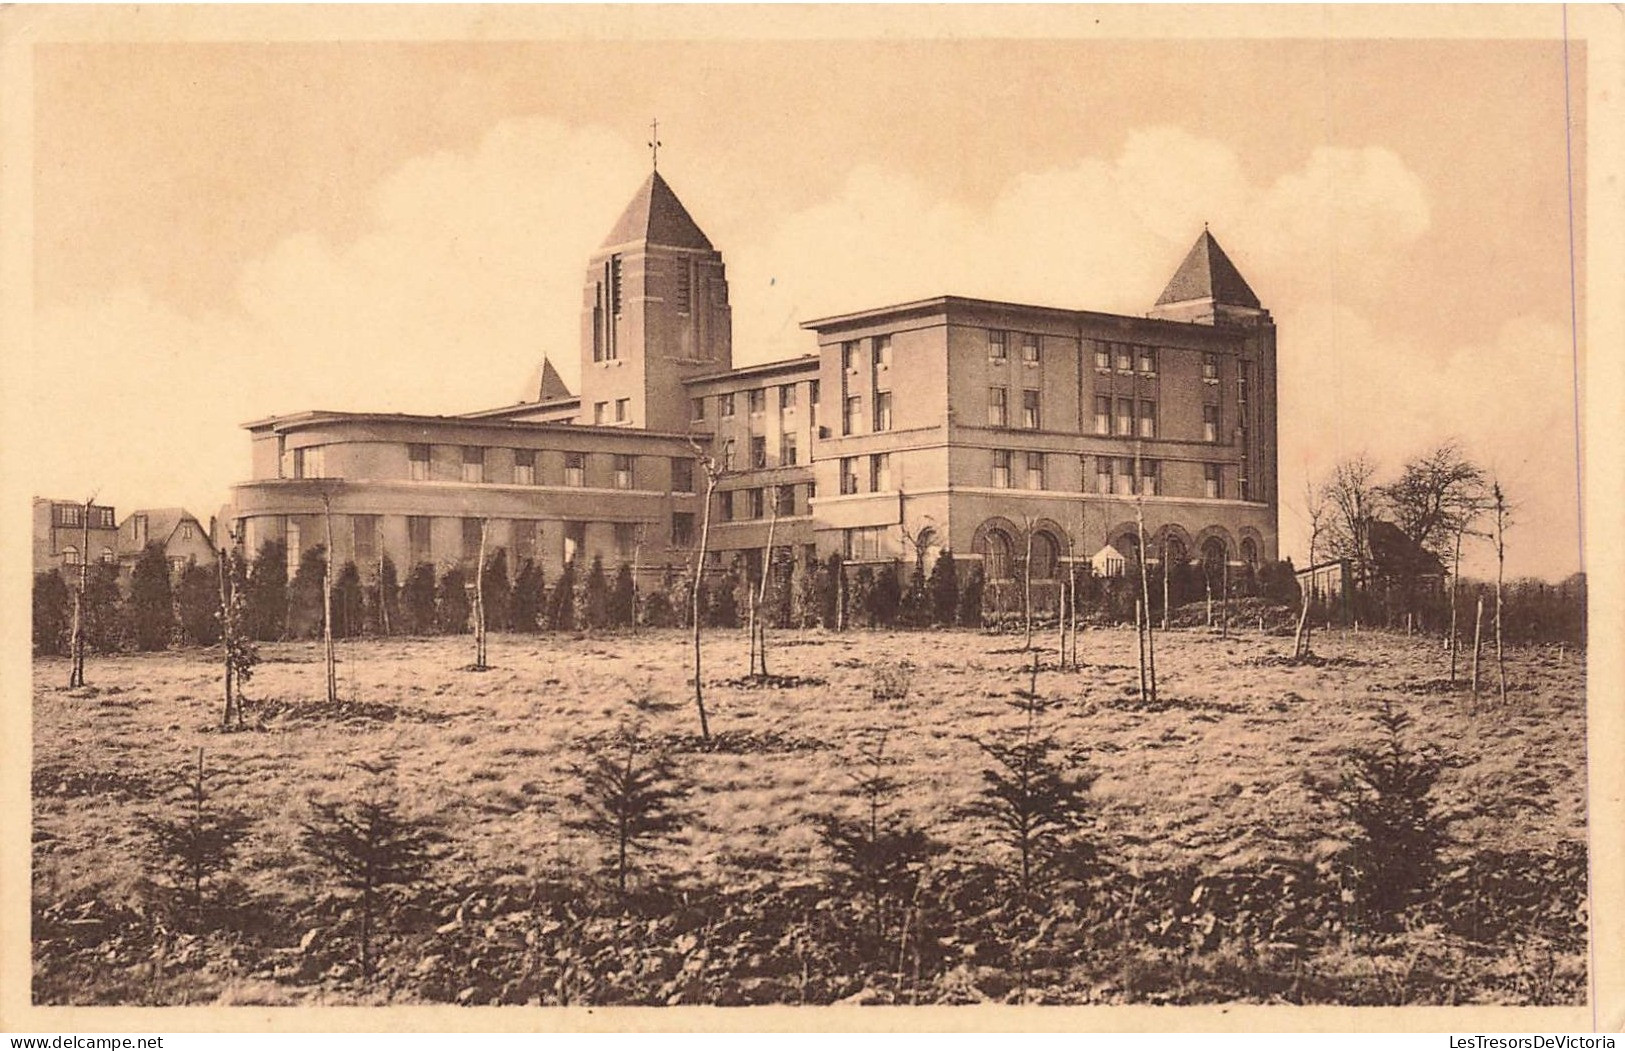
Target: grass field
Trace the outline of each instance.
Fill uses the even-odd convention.
[[[1055,928],[1016,982],[1008,951],[956,958],[981,930],[962,905],[976,867],[1000,860],[988,829],[965,811],[982,786],[983,748],[1020,724],[1007,702],[1027,678],[1020,637],[963,632],[776,635],[771,671],[804,680],[785,689],[748,685],[744,632],[709,632],[705,664],[713,745],[699,746],[682,634],[492,637],[489,672],[471,672],[469,638],[367,640],[340,643],[340,706],[325,705],[319,643],[267,644],[249,690],[249,731],[221,733],[217,650],[93,659],[85,689],[67,691],[64,660],[36,660],[34,707],[35,999],[40,1002],[358,1002],[435,1000],[560,1002],[566,989],[603,1002],[898,1000],[1009,999],[1084,1001],[1578,1002],[1584,981],[1584,654],[1524,649],[1510,654],[1508,705],[1446,684],[1447,660],[1437,639],[1371,632],[1318,634],[1315,663],[1285,662],[1291,639],[1247,630],[1228,640],[1197,627],[1158,636],[1159,703],[1141,703],[1132,629],[1085,631],[1079,671],[1054,671],[1053,637],[1037,690],[1057,702],[1043,722],[1094,774],[1089,837],[1108,871],[1054,891]],[[851,790],[861,750],[882,731],[902,789],[894,812],[943,844],[939,889],[931,959],[908,968],[800,948],[792,936],[720,960],[729,911],[843,909],[817,829],[821,815],[859,811]],[[643,859],[639,902],[618,909],[651,916],[646,943],[614,934],[614,947],[558,976],[536,956],[537,885],[587,878],[602,846],[567,827],[578,764],[624,720],[636,716],[690,784],[683,837]],[[1385,700],[1414,717],[1406,738],[1450,757],[1432,798],[1450,824],[1445,876],[1431,906],[1382,936],[1351,926],[1329,871],[1349,832],[1307,782],[1338,776],[1346,750],[1378,740],[1372,717]],[[374,776],[354,764],[391,763],[388,787],[408,813],[439,820],[452,836],[433,886],[402,907],[383,950],[385,970],[364,982],[344,962],[345,901],[298,838],[313,801],[361,794]],[[238,910],[202,935],[165,919],[140,820],[176,809],[167,791],[201,749],[218,780],[214,801],[246,812],[257,822],[231,871]],[[577,904],[602,898],[602,886],[551,897],[545,913],[588,939]],[[908,664],[907,696],[875,699],[877,674]],[[513,971],[495,992],[442,970]],[[637,955],[664,960],[658,982],[636,978]],[[708,954],[684,941],[690,928],[718,943]],[[1301,913],[1281,914],[1283,896],[1308,895]],[[719,913],[685,920],[703,897]],[[682,980],[698,954],[702,979]]]

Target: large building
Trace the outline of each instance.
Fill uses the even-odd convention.
[[[117,565],[118,536],[113,507],[107,506],[35,497],[32,502],[33,567],[36,574],[59,568],[75,587],[83,561]]]
[[[510,567],[535,558],[551,577],[574,558],[635,563],[651,572],[691,563],[700,532],[705,475],[695,460],[702,449],[728,465],[712,513],[712,565],[759,561],[771,528],[777,557],[844,555],[850,562],[934,559],[943,551],[981,563],[995,594],[1031,553],[1041,601],[1069,558],[1113,566],[1138,557],[1137,509],[1143,513],[1149,559],[1242,567],[1277,558],[1276,333],[1270,316],[1211,234],[1204,230],[1146,317],[944,296],[806,321],[810,350],[802,357],[736,369],[724,260],[661,176],[653,172],[588,263],[582,300],[579,392],[571,393],[545,358],[526,402],[457,417],[310,411],[251,423],[253,480],[235,487],[229,519],[251,551],[273,538],[287,540],[290,567],[331,528],[335,556],[373,574],[386,553],[397,566],[473,564],[484,527],[488,545],[508,549]]]

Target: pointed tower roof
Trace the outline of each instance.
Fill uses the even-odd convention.
[[[658,171],[654,171],[634,196],[600,247],[632,243],[645,243],[669,247],[713,250],[711,244]]]
[[[547,403],[553,401],[567,399],[573,396],[549,359],[544,355],[539,367],[533,372],[522,397],[522,402],[530,402]]]
[[[1208,230],[1205,228],[1157,301],[1158,306],[1189,301],[1212,299],[1215,303],[1261,309],[1259,300],[1235,266]]]

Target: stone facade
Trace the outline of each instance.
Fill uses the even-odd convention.
[[[703,448],[729,466],[712,509],[713,565],[741,554],[755,565],[771,528],[780,557],[841,554],[855,562],[936,557],[943,550],[984,565],[990,580],[1006,579],[1031,546],[1039,576],[1054,576],[1070,557],[1086,562],[1107,546],[1136,558],[1142,513],[1151,558],[1236,567],[1277,558],[1275,329],[1270,317],[1210,233],[1204,231],[1146,318],[946,296],[805,322],[817,349],[799,358],[734,369],[728,293],[722,258],[657,173],[644,184],[587,268],[583,302],[580,393],[569,393],[544,361],[534,401],[452,417],[308,412],[251,423],[253,480],[237,487],[228,520],[247,545],[288,538],[295,550],[325,541],[331,516],[335,556],[368,571],[387,552],[396,565],[472,563],[480,521],[489,520],[488,544],[509,549],[511,568],[532,557],[551,575],[572,557],[637,563],[651,572],[692,562],[705,479],[694,458]]]

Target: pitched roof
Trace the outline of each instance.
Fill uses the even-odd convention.
[[[1208,230],[1204,230],[1157,301],[1157,305],[1207,299],[1228,305],[1261,308],[1260,302],[1232,262]]]
[[[632,243],[645,243],[671,247],[710,250],[714,248],[657,170],[652,173],[634,196],[600,247]]]
[[[550,360],[544,355],[538,368],[525,390],[523,397],[526,402],[548,402],[569,398],[573,396]]]
[[[145,516],[147,520],[147,541],[166,544],[184,521],[192,521],[207,535],[200,520],[184,508],[172,507],[170,508],[140,509],[129,513],[119,525],[121,550],[135,552],[139,550],[133,543],[133,532],[127,545],[123,529],[137,516]]]

